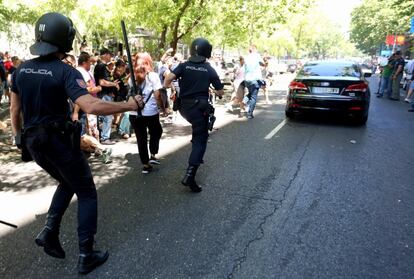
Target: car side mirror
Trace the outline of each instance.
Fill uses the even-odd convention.
[[[372,73],[366,72],[363,74],[364,78],[367,78],[372,76]]]

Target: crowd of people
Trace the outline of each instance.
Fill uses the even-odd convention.
[[[11,56],[9,52],[7,51],[5,52],[0,52],[0,106],[4,98],[8,105],[10,105],[10,88],[12,76],[13,73],[22,62],[17,56]]]
[[[110,115],[97,115],[84,113],[78,106],[72,103],[72,120],[82,122],[81,148],[87,156],[93,154],[106,164],[111,163],[112,146],[116,142],[113,137],[117,140],[126,140],[131,137],[132,132],[136,134],[140,157],[143,167],[142,173],[149,173],[152,169],[154,164],[161,164],[155,156],[158,152],[160,139],[163,131],[161,123],[173,123],[177,116],[177,112],[172,111],[172,106],[180,91],[178,80],[173,80],[170,88],[164,88],[164,80],[179,64],[184,62],[183,55],[170,48],[163,55],[158,63],[154,63],[149,53],[135,53],[133,62],[142,64],[142,68],[137,80],[139,93],[144,94],[146,105],[141,113],[143,117],[137,117],[137,112],[132,111]],[[125,102],[132,89],[130,76],[130,72],[126,55],[116,55],[106,48],[102,48],[99,52],[90,50],[86,42],[80,46],[80,55],[76,56],[68,54],[62,61],[75,68],[81,73],[89,93],[94,97],[109,102]],[[233,110],[238,106],[248,119],[252,119],[259,89],[263,90],[267,103],[270,103],[265,84],[271,80],[267,67],[267,56],[261,57],[254,46],[250,46],[247,57],[240,57],[239,61],[235,61],[234,77],[232,81],[233,91],[230,102],[225,105],[228,110]],[[6,52],[6,54],[0,53],[0,78],[2,82],[0,88],[0,100],[3,95],[6,102],[10,104],[10,89],[13,73],[22,61]],[[224,61],[218,51],[208,61],[219,75],[223,71]],[[150,135],[148,152],[147,134]]]
[[[397,51],[391,55],[385,63],[379,67],[380,73],[380,78],[379,89],[376,95],[379,98],[387,97],[389,100],[398,101],[400,100],[400,94],[401,82],[403,78],[405,72],[406,83],[405,88],[406,92],[406,96],[404,100],[407,103],[412,103],[411,108],[407,111],[414,112],[414,104],[412,98],[414,87],[414,82],[412,82],[413,75],[414,71],[414,61],[405,61],[402,55],[402,51]]]
[[[106,48],[101,49],[98,57],[83,49],[77,58],[70,54],[76,32],[71,19],[59,13],[52,12],[42,15],[37,21],[35,27],[35,42],[30,48],[30,53],[36,57],[25,62],[11,75],[10,114],[13,137],[16,145],[21,150],[22,160],[35,162],[59,183],[54,194],[47,214],[45,226],[35,239],[35,243],[50,256],[63,259],[66,255],[59,239],[59,235],[62,218],[74,195],[78,198],[78,227],[79,249],[78,270],[79,274],[87,274],[105,262],[109,256],[108,251],[94,250],[94,243],[97,226],[97,193],[90,167],[82,151],[109,155],[111,150],[102,146],[112,145],[111,134],[113,126],[127,135],[134,131],[144,174],[151,172],[153,164],[161,164],[156,156],[163,131],[159,116],[167,117],[170,112],[169,95],[174,101],[173,110],[178,111],[192,126],[192,148],[185,175],[181,183],[195,193],[202,192],[202,187],[195,182],[196,172],[203,160],[207,145],[209,133],[214,122],[211,114],[214,109],[209,102],[211,89],[220,98],[224,95],[223,86],[216,72],[206,60],[211,57],[212,45],[204,38],[195,39],[191,45],[189,60],[181,63],[180,58],[167,53],[158,68],[162,70],[156,72],[151,55],[144,52],[137,53],[131,57],[128,52],[128,61],[123,57],[116,57]],[[94,144],[86,149],[85,137]],[[174,86],[177,80],[179,87]]]

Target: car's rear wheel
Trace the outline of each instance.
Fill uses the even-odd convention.
[[[355,124],[360,126],[365,125],[368,119],[368,115],[360,115],[362,116],[357,116],[354,120],[354,122]]]
[[[294,112],[286,110],[285,113],[286,117],[292,119],[296,116],[295,115]]]

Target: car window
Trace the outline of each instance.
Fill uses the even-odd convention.
[[[360,77],[361,75],[358,66],[354,64],[330,63],[308,63],[303,66],[304,67],[300,70],[299,75],[306,76],[327,76],[348,77]]]

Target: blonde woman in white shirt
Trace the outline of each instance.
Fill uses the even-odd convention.
[[[141,93],[145,104],[143,109],[140,112],[141,116],[135,111],[129,113],[129,118],[137,139],[138,148],[140,159],[143,165],[142,173],[147,174],[153,169],[152,164],[160,165],[160,161],[155,157],[159,149],[159,144],[163,130],[159,118],[160,116],[159,111],[160,109],[165,116],[169,112],[164,108],[160,93],[159,91],[162,87],[158,74],[153,71],[152,66],[152,59],[148,53],[138,53],[135,59],[134,68],[134,73],[138,89]],[[149,146],[149,153],[148,150],[148,134],[150,135]]]

